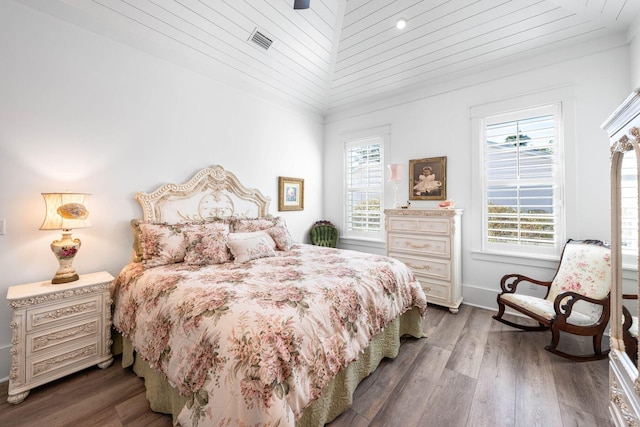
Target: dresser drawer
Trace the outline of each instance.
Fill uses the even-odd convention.
[[[96,359],[101,353],[100,335],[91,337],[75,342],[69,346],[63,346],[52,351],[33,357],[26,358],[26,382],[37,382],[43,379],[47,381],[56,378],[61,377],[84,367],[94,364]]]
[[[101,333],[101,328],[102,320],[96,317],[91,318],[67,324],[62,327],[29,333],[26,337],[26,356],[29,357],[67,343],[94,336],[100,337]]]
[[[423,276],[441,280],[448,281],[451,279],[451,262],[445,259],[413,257],[397,253],[391,253],[388,255],[404,263],[418,276]]]
[[[448,236],[450,233],[450,220],[446,218],[416,218],[392,217],[389,220],[389,232],[406,232],[421,233],[436,234]]]
[[[440,283],[436,281],[431,280],[425,276],[416,275],[427,297],[427,302],[430,303],[440,304],[444,302],[445,303],[450,301],[451,287],[450,283]]]
[[[53,304],[40,307],[35,307],[27,310],[27,317],[26,328],[27,332],[43,330],[57,324],[61,324],[72,321],[81,317],[91,316],[95,317],[102,312],[102,294],[94,294],[92,295],[74,300],[67,300],[62,304]]]
[[[389,234],[388,249],[389,252],[397,252],[397,251],[419,255],[426,255],[437,256],[445,258],[450,258],[451,254],[451,246],[450,239],[445,237],[429,236],[398,234],[393,233]]]

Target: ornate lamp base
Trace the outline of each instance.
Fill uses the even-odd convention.
[[[393,183],[394,197],[394,202],[393,207],[394,209],[398,209],[400,207],[397,200],[398,184],[399,183],[394,181]]]
[[[63,230],[62,239],[51,242],[51,248],[59,263],[59,268],[51,282],[53,284],[58,284],[72,282],[80,278],[72,266],[73,260],[81,245],[81,241],[78,238],[72,239],[70,230]]]

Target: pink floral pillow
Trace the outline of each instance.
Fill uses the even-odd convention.
[[[260,258],[275,256],[275,252],[264,236],[257,236],[259,237],[232,241],[228,241],[227,244],[233,255],[235,263],[241,263]]]
[[[280,217],[271,217],[267,218],[236,218],[233,222],[232,228],[234,232],[251,232],[269,229],[274,226],[280,224],[284,224],[284,220]]]
[[[183,224],[163,224],[141,223],[139,226],[139,241],[142,252],[142,261],[146,268],[175,263],[183,262],[185,257],[186,251],[185,241],[182,230]]]
[[[286,226],[282,225],[279,225],[272,227],[267,230],[269,234],[275,242],[278,249],[284,251],[290,250],[294,243],[292,238]]]
[[[229,232],[229,224],[226,222],[212,222],[200,224],[192,224],[184,228],[184,234],[186,246],[185,263],[191,265],[198,265],[219,264],[227,262],[231,260],[227,247],[227,243]]]

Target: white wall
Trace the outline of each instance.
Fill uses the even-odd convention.
[[[342,225],[342,175],[328,172],[334,165],[342,164],[343,145],[340,136],[345,133],[387,124],[391,126],[390,149],[385,163],[401,163],[408,165],[409,160],[430,157],[447,156],[447,197],[456,201],[456,208],[464,209],[462,224],[463,292],[466,303],[494,309],[501,275],[518,271],[548,281],[554,272],[555,262],[540,262],[525,266],[517,264],[522,260],[502,258],[496,262],[479,259],[472,252],[472,236],[479,231],[480,215],[472,210],[472,186],[477,177],[472,174],[470,114],[471,107],[556,87],[569,87],[574,94],[576,116],[574,125],[576,135],[575,148],[565,154],[568,164],[566,181],[576,187],[575,193],[567,195],[569,218],[570,238],[592,238],[610,240],[609,146],[607,135],[599,127],[629,92],[629,48],[618,42],[616,47],[567,60],[556,58],[545,66],[531,59],[535,65],[509,75],[505,70],[495,70],[494,77],[486,77],[484,82],[466,83],[463,88],[447,87],[414,101],[386,107],[380,105],[349,111],[344,111],[331,117],[325,129],[325,217]],[[400,187],[398,199],[403,203],[408,197],[408,184],[405,180]],[[410,207],[437,207],[437,201],[414,201]],[[386,189],[385,206],[390,207],[393,200],[392,188],[389,183]],[[382,252],[384,245],[372,246],[371,252]],[[343,240],[343,247],[349,248],[351,242]]]
[[[627,37],[630,41],[629,43],[630,55],[629,53],[630,61],[630,82],[633,89],[640,89],[640,14],[634,21],[628,30]]]
[[[6,219],[6,235],[0,235],[0,295],[6,295],[8,286],[50,279],[58,267],[49,247],[50,242],[60,237],[58,232],[38,230],[44,217],[44,202],[40,193],[67,190],[93,193],[90,208],[93,227],[74,232],[84,243],[73,264],[79,273],[107,270],[115,276],[132,257],[132,238],[128,220],[142,216],[134,197],[136,191],[150,191],[167,182],[182,183],[202,168],[218,163],[233,173],[246,185],[258,188],[271,199],[270,212],[277,216],[278,175],[305,178],[305,211],[282,213],[297,241],[305,239],[310,225],[322,216],[322,172],[323,128],[321,117],[289,110],[210,80],[200,75],[18,4],[2,1],[0,6],[0,218]],[[0,380],[7,377],[10,365],[10,310],[3,302],[0,306]]]

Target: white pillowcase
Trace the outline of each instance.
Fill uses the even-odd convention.
[[[254,239],[258,237],[264,237],[271,248],[275,250],[277,246],[275,241],[272,237],[267,230],[260,230],[262,231],[244,232],[235,232],[229,233],[228,238],[229,241],[234,241],[250,239]]]
[[[260,258],[276,256],[274,249],[265,236],[257,236],[257,237],[234,240],[228,240],[227,245],[234,257],[234,263],[241,263]],[[234,235],[238,233],[230,233]]]

